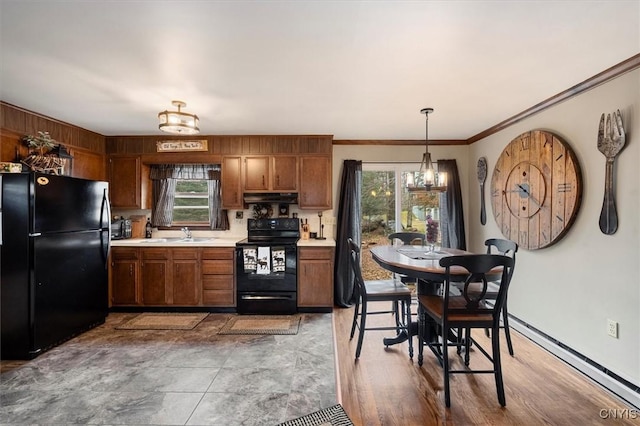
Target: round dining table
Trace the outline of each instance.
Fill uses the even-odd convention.
[[[426,246],[408,245],[393,246],[389,245],[381,245],[370,248],[372,259],[383,268],[397,274],[413,278],[417,281],[416,290],[418,294],[437,294],[441,285],[445,280],[446,270],[439,263],[441,259],[448,256],[465,255],[474,254],[467,251],[449,248],[440,248],[430,252]],[[451,280],[456,282],[456,278],[463,282],[467,277],[469,273],[463,268],[454,266],[450,268]],[[394,337],[383,338],[383,343],[388,346],[403,342],[408,339],[407,333],[403,330]],[[410,336],[417,335],[418,331],[418,322],[412,322],[410,329]],[[496,268],[495,277],[499,278],[502,269]]]
[[[445,276],[445,268],[439,265],[439,261],[444,257],[458,255],[467,255],[472,253],[463,250],[448,248],[441,248],[430,252],[426,246],[408,245],[395,246],[389,245],[380,245],[370,249],[372,257],[381,267],[395,273],[432,283],[440,283],[444,282]],[[466,277],[466,270],[459,267],[452,267],[450,272],[453,276],[458,275],[463,279]]]

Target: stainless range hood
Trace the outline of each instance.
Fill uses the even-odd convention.
[[[273,204],[277,203],[280,204],[298,204],[298,193],[244,193],[243,200],[245,204],[256,204],[260,203]]]

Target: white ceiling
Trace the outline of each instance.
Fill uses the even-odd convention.
[[[170,101],[177,99],[187,102],[186,111],[199,114],[201,134],[332,134],[337,139],[424,139],[424,118],[418,111],[425,106],[436,109],[429,121],[430,139],[466,139],[640,52],[640,0],[569,1],[210,1],[0,0],[1,64],[0,97],[3,101],[107,135],[158,134],[157,112],[173,108]]]

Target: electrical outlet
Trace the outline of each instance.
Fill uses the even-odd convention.
[[[608,335],[614,338],[618,338],[618,322],[614,321],[615,320],[608,319],[607,322],[607,331]]]

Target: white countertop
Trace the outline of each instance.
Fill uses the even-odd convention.
[[[148,239],[142,238],[138,238],[118,240],[111,240],[111,247],[182,247],[186,248],[191,247],[235,247],[237,242],[245,238],[243,237],[217,237],[207,238],[203,241],[197,236],[196,241],[190,242],[180,242],[178,238],[154,238]],[[323,240],[318,240],[314,239],[304,240],[301,239],[297,242],[299,247],[335,247],[335,240],[331,238]]]
[[[335,247],[336,243],[334,239],[332,238],[326,238],[328,239],[320,240],[313,239],[305,240],[301,239],[297,242],[298,247]]]
[[[196,241],[190,242],[179,242],[179,238],[153,238],[149,239],[141,238],[137,238],[117,240],[111,240],[111,247],[182,247],[186,248],[193,247],[235,247],[237,241],[239,241],[243,238],[215,237],[209,238],[205,241],[200,241],[197,236]]]

